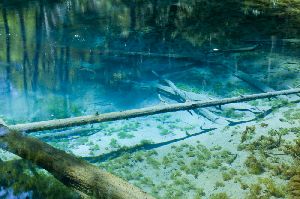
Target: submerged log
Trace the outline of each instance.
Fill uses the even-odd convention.
[[[248,74],[242,71],[236,71],[232,74],[235,76],[243,81],[244,81],[250,85],[251,86],[263,92],[274,92],[275,90],[267,85],[261,82],[254,78],[253,78]],[[278,97],[284,100],[287,100],[287,97],[285,96],[280,96]]]
[[[219,49],[215,49],[212,51],[209,52],[212,53],[235,53],[246,52],[255,50],[261,45],[257,44],[252,46],[240,48],[230,49],[221,50]]]
[[[154,71],[151,72],[160,80],[160,81],[165,83],[166,84],[171,88],[173,92],[170,92],[168,95],[174,97],[175,97],[176,101],[181,102],[183,102],[192,101],[191,97],[185,92],[184,92],[180,89],[171,81],[160,76]],[[200,115],[213,122],[214,122],[220,118],[206,108],[201,108],[203,109],[197,109],[193,110],[196,114]],[[167,90],[163,91],[166,92],[166,91]],[[173,93],[173,96],[172,95]]]
[[[236,97],[220,99],[221,100],[194,101],[182,103],[171,104],[163,105],[159,105],[151,107],[129,110],[125,111],[100,114],[83,116],[71,118],[62,119],[45,121],[22,124],[12,125],[8,127],[13,130],[30,132],[56,129],[83,125],[95,123],[99,123],[109,121],[113,121],[132,118],[153,115],[163,113],[180,111],[185,110],[190,110],[207,107],[218,106],[233,103],[241,102],[250,101],[258,99],[269,98],[275,97],[281,95],[289,95],[293,94],[300,93],[300,88],[296,89],[292,89],[265,93],[248,95],[244,95]]]
[[[0,143],[2,148],[32,162],[51,173],[55,177],[63,183],[63,184],[90,196],[97,198],[105,199],[109,198],[114,199],[154,199],[153,197],[147,194],[138,188],[121,179],[90,164],[81,159],[53,147],[52,146],[14,130],[12,130],[0,122]]]
[[[251,77],[251,76],[246,73],[245,73],[241,71],[235,71],[233,75],[242,80],[246,82],[253,87],[263,92],[272,92],[276,91],[274,89],[259,81],[256,81],[258,80]]]
[[[127,51],[115,50],[97,51],[95,52],[101,55],[116,56],[134,56],[134,57],[138,56],[156,58],[163,58],[182,59],[191,59],[200,61],[201,60],[201,56],[203,61],[203,57],[207,54],[218,53],[238,53],[251,51],[256,50],[259,46],[257,43],[256,45],[239,48],[229,49],[216,49],[212,51],[207,52],[203,52],[195,54],[185,54],[165,53],[156,53],[152,52],[136,51]]]

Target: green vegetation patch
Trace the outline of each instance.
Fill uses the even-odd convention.
[[[73,199],[80,198],[78,194],[72,190],[68,188],[52,176],[28,162],[23,160],[12,160],[14,161],[0,162],[0,182],[1,186],[9,188],[13,188],[15,195],[19,194],[23,192],[28,192],[32,190],[33,198],[38,198],[69,199],[67,198]]]

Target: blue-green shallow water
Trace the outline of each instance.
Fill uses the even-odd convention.
[[[155,105],[160,103],[156,90],[151,87],[157,80],[151,70],[166,76],[182,89],[218,98],[250,93],[262,92],[233,76],[233,72],[228,67],[248,73],[254,78],[277,90],[299,85],[300,60],[300,6],[298,1],[268,1],[258,2],[249,0],[243,1],[156,1],[81,0],[57,1],[1,1],[0,36],[0,116],[9,124],[69,117],[90,114],[124,110]],[[254,51],[231,53],[220,53],[219,51],[249,47],[259,45]],[[125,132],[136,131],[144,120],[137,120],[126,126]],[[78,135],[81,143],[91,139]],[[173,54],[186,56],[181,59],[171,58]],[[67,144],[58,145],[53,139],[50,143],[58,147],[63,147]],[[128,140],[128,145],[138,142]],[[83,133],[92,134],[95,132],[91,130]],[[119,129],[106,130],[114,132]],[[139,54],[132,55],[135,51]],[[126,141],[122,145],[127,146]],[[130,135],[124,136],[129,139]]]

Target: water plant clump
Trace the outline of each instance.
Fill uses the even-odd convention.
[[[120,145],[116,139],[112,138],[109,144],[111,148],[120,148]]]
[[[49,174],[33,165],[29,162],[22,160],[12,160],[5,162],[0,162],[0,172],[1,174],[0,179],[0,183],[2,187],[13,188],[15,195],[26,192],[32,192],[32,198],[55,198],[62,199],[66,198],[75,199],[80,197],[76,192],[68,188],[52,176]]]
[[[242,132],[241,141],[242,143],[250,139],[252,139],[255,133],[256,127],[254,126],[247,126],[245,130],[245,131]]]
[[[253,155],[252,155],[248,156],[248,157],[245,162],[245,165],[248,169],[249,173],[259,175],[257,174],[262,174],[264,172],[264,168],[260,161]]]
[[[253,184],[250,185],[248,194],[246,196],[247,199],[264,198],[273,198],[271,197],[278,198],[284,198],[289,195],[288,194],[287,191],[287,187],[284,185],[279,185],[274,182],[273,179],[269,178],[260,178],[257,183]]]
[[[210,195],[209,199],[230,199],[230,197],[226,194],[228,193],[222,192],[218,193],[217,193]]]
[[[224,181],[228,181],[233,179],[236,174],[237,176],[237,171],[233,169],[228,170],[230,171],[224,172],[223,171],[222,176]]]

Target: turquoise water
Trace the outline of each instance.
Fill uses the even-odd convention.
[[[176,86],[184,91],[200,95],[205,99],[235,96],[262,92],[262,90],[235,76],[235,72],[242,71],[257,81],[275,90],[281,90],[300,85],[300,64],[300,6],[298,1],[193,1],[132,1],[108,0],[14,1],[0,1],[0,117],[9,124],[14,124],[125,110],[153,106],[161,103],[162,99],[168,103],[179,102],[173,98],[157,92],[157,85],[161,83],[152,71],[172,81]],[[216,157],[223,156],[211,148],[219,146],[233,153],[237,150],[224,140],[210,142],[218,137],[219,131],[229,126],[228,121],[238,122],[252,119],[253,113],[232,112],[232,107],[225,111],[210,110],[220,118],[219,122],[215,123],[196,114],[187,112],[173,113],[134,119],[45,132],[39,132],[32,134],[54,146],[79,156],[135,184],[158,198],[194,198],[200,190],[201,181],[204,179],[205,198],[213,197],[219,188],[233,198],[238,198],[239,193],[246,197],[248,189],[235,192],[233,182],[220,182],[215,189],[215,179],[207,179],[205,172],[209,172],[209,166],[194,177],[186,176],[194,187],[183,181],[178,182],[167,174],[174,171],[165,172],[161,165],[166,154],[176,155],[173,149],[187,143],[194,147],[198,146],[198,154],[205,153],[207,148],[211,150],[210,155]],[[295,124],[280,124],[276,122],[279,115],[268,119],[269,129],[297,127],[299,124],[297,116]],[[255,106],[260,112],[270,105],[267,100],[258,103],[242,104],[242,107]],[[141,177],[143,164],[153,167],[149,174]],[[259,122],[254,123],[242,122],[241,126],[233,125],[236,131]],[[189,162],[195,156],[181,155],[178,159]],[[226,162],[230,155],[211,161]],[[179,186],[175,191],[170,189],[173,183]],[[150,157],[139,161],[137,155]],[[217,166],[216,174],[222,172],[222,168]],[[125,146],[134,148],[127,151],[121,148]],[[3,160],[11,156],[3,152]],[[155,156],[155,150],[159,151],[163,155]],[[232,167],[237,170],[242,166],[238,164]],[[31,192],[30,188],[20,189],[25,192]],[[47,199],[45,192],[38,196]],[[124,162],[122,171],[117,166]],[[185,173],[192,176],[194,171]],[[181,191],[181,195],[171,195]],[[170,185],[165,188],[159,184]],[[137,146],[146,142],[144,147]],[[171,166],[177,168],[180,163]],[[264,131],[258,130],[260,135]],[[112,162],[115,166],[108,166]]]

